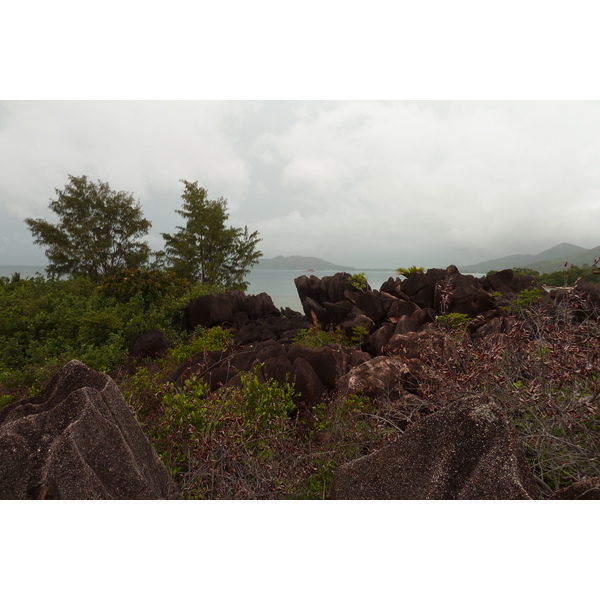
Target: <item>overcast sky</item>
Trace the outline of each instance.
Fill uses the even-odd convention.
[[[264,258],[299,254],[359,268],[467,264],[515,253],[537,253],[563,241],[590,248],[600,245],[600,108],[595,59],[599,50],[592,2],[572,0],[567,11],[561,4],[508,0],[497,6],[472,0],[423,3],[373,0],[365,11],[364,4],[306,0],[301,10],[282,12],[275,1],[202,3],[174,0],[168,10],[153,8],[140,13],[138,2],[106,0],[76,14],[67,0],[51,3],[36,2],[32,19],[30,3],[9,4],[0,50],[5,57],[0,85],[0,264],[45,264],[44,249],[36,245],[23,220],[28,217],[54,219],[47,206],[72,174],[106,182],[114,189],[132,192],[153,224],[149,242],[154,250],[162,249],[162,233],[172,233],[178,225],[183,179],[198,182],[212,198],[225,197],[229,203],[231,224],[259,231]],[[338,98],[372,98],[364,101],[332,101]]]
[[[55,219],[47,207],[57,188],[65,187],[70,173],[108,182],[113,189],[130,191],[141,202],[146,217],[153,221],[150,242],[154,250],[162,248],[161,232],[170,233],[182,222],[174,211],[181,206],[182,179],[196,181],[208,190],[210,198],[228,198],[231,224],[260,231],[260,249],[266,258],[282,255],[316,256],[338,264],[362,268],[419,265],[428,267],[466,264],[514,253],[536,253],[563,241],[590,248],[600,244],[600,103],[588,101],[387,101],[303,102],[279,101],[8,101],[0,103],[0,264],[45,264],[43,248],[32,245],[33,238],[22,220],[28,217]]]

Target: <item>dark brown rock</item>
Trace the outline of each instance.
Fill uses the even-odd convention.
[[[275,356],[265,360],[263,364],[263,371],[266,379],[273,379],[282,384],[287,382],[291,383],[292,379],[292,370],[293,370],[291,361],[285,356]]]
[[[365,315],[359,314],[360,315],[355,315],[341,323],[340,327],[348,338],[352,338],[354,334],[354,330],[359,327],[364,329],[371,333],[377,329],[377,324],[371,319]]]
[[[336,389],[338,379],[349,371],[351,367],[352,355],[357,353],[363,356],[362,352],[335,344],[331,344],[325,346],[314,348],[298,345],[292,345],[289,349],[287,355],[292,364],[299,357],[307,361],[319,378],[324,387],[330,390]]]
[[[414,303],[409,300],[401,298],[398,298],[382,292],[381,297],[385,312],[388,319],[393,322],[397,322],[397,320],[403,316],[411,316],[419,307]]]
[[[440,314],[459,313],[466,314],[472,318],[483,312],[493,309],[494,305],[491,293],[483,288],[483,284],[481,280],[471,275],[463,275],[456,271],[438,283],[434,297],[434,309]]]
[[[389,279],[380,286],[380,291],[383,293],[389,294],[393,296],[400,297],[403,295],[401,288],[401,279],[397,277],[395,278],[390,277]]]
[[[483,280],[483,284],[485,288],[491,288],[491,290],[507,295],[514,294],[530,288],[535,288],[543,290],[537,283],[535,279],[531,276],[523,275],[516,277],[512,269],[506,269],[486,276]]]
[[[309,362],[302,357],[298,357],[293,361],[291,382],[295,385],[295,390],[299,395],[298,402],[309,408],[321,403],[325,392],[325,388]]]
[[[424,309],[419,309],[412,313],[411,318],[416,324],[417,328],[417,332],[419,330],[427,324],[435,322],[437,314],[433,309],[428,308]]]
[[[410,317],[406,315],[402,315],[398,320],[395,327],[393,333],[396,334],[404,335],[411,332],[417,332],[419,328],[418,324],[415,320]]]
[[[387,323],[371,334],[369,338],[369,344],[371,352],[376,355],[382,355],[386,353],[385,348],[390,338],[394,333],[396,325],[392,323]]]
[[[347,293],[346,297],[354,304],[368,317],[373,321],[377,323],[386,320],[386,314],[381,297],[380,292],[376,291],[368,291],[361,293]]]
[[[559,490],[549,497],[550,500],[600,500],[600,476],[582,481],[576,483],[566,488]]]
[[[303,302],[303,307],[305,311],[307,320],[309,321],[311,325],[316,327],[319,326],[326,325],[328,320],[327,315],[327,310],[312,298],[308,297]]]
[[[236,324],[241,327],[248,319],[253,321],[264,318],[281,316],[281,312],[274,305],[269,295],[264,293],[247,297],[243,292],[236,291],[223,294],[213,294],[201,296],[193,299],[185,310],[184,317],[185,327],[192,332],[197,326],[208,327],[219,326],[225,324]]]
[[[514,280],[514,274],[512,269],[505,269],[500,271],[486,275],[487,282],[492,290],[504,294],[511,293]]]
[[[457,401],[410,426],[398,441],[380,451],[353,461],[338,468],[334,475],[333,499],[539,499],[539,491],[527,462],[516,433],[507,416],[499,407],[484,396],[476,396]]]
[[[350,313],[354,307],[352,303],[346,300],[340,302],[334,303],[323,301],[323,307],[325,310],[325,318],[321,321],[321,325],[337,325],[343,321]]]
[[[413,302],[422,308],[426,307],[433,308],[433,300],[435,288],[431,286],[430,282],[425,273],[417,272],[412,274],[402,281],[401,285],[401,289],[410,299]]]
[[[254,320],[259,319],[276,316],[278,316],[282,313],[274,305],[270,296],[267,293],[263,292],[256,295],[244,296],[244,306],[249,318]]]
[[[135,338],[130,347],[130,355],[136,358],[155,358],[165,353],[169,348],[169,343],[163,333],[156,329],[152,329],[144,332]]]
[[[7,406],[0,413],[0,499],[166,499],[179,497],[173,481],[131,412],[117,386],[111,378],[88,368],[80,361],[70,361],[50,382],[40,395]]]
[[[225,294],[211,294],[194,298],[186,308],[184,318],[186,326],[189,331],[193,331],[197,326],[208,327],[212,327],[223,323],[232,321],[234,313],[239,311],[234,310],[231,297]]]
[[[447,360],[453,356],[454,350],[454,344],[450,336],[443,331],[430,328],[425,328],[417,332],[409,332],[405,334],[395,334],[389,339],[386,350],[392,356],[401,356],[410,359],[419,359],[423,354],[430,355],[437,355]]]
[[[351,275],[343,272],[331,276],[326,276],[321,279],[313,275],[308,277],[304,275],[294,279],[294,281],[305,315],[312,322],[310,309],[306,305],[306,300],[311,299],[321,307],[324,302],[335,303],[345,300],[345,292],[355,290],[351,282]]]

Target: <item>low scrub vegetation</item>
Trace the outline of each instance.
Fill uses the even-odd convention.
[[[600,263],[600,257],[590,265],[586,264],[579,266],[573,264],[565,263],[564,268],[553,272],[540,274],[539,271],[529,268],[524,267],[512,269],[515,276],[526,276],[531,277],[541,285],[551,287],[568,287],[573,286],[579,281],[585,281],[596,284],[600,284],[600,269],[598,266]],[[497,272],[495,269],[487,273],[492,274]]]
[[[525,292],[503,303],[508,316],[506,333],[475,338],[463,335],[460,329],[450,329],[452,342],[444,355],[432,348],[433,339],[423,338],[420,350],[421,360],[430,367],[427,379],[421,382],[423,408],[437,409],[440,405],[463,397],[466,391],[485,393],[505,409],[520,435],[530,464],[544,494],[548,495],[583,478],[600,476],[600,413],[598,409],[600,396],[600,330],[597,314],[586,306],[587,318],[581,319],[584,300],[574,290],[559,307],[543,308]]]
[[[544,307],[539,303],[539,290],[526,290],[513,296],[494,296],[504,324],[500,333],[477,336],[478,321],[458,312],[441,315],[430,327],[446,339],[443,353],[436,346],[439,335],[421,336],[418,350],[424,376],[409,390],[374,399],[359,395],[328,395],[308,414],[296,408],[297,393],[291,381],[283,383],[264,377],[261,365],[239,375],[238,385],[211,391],[203,380],[193,374],[178,386],[169,379],[169,373],[198,353],[231,350],[231,334],[219,328],[199,329],[191,335],[182,329],[181,314],[192,297],[219,290],[187,281],[168,272],[128,270],[106,279],[99,285],[81,277],[65,281],[15,278],[0,287],[0,406],[35,393],[71,358],[80,359],[90,367],[112,375],[185,498],[328,498],[337,466],[378,449],[393,440],[412,423],[468,393],[485,393],[504,408],[518,431],[541,490],[546,496],[583,478],[600,476],[600,329],[597,313],[572,289],[563,303]],[[162,330],[171,346],[162,358],[135,362],[127,354],[134,337],[151,327]],[[350,338],[338,331],[325,331],[315,327],[300,332],[292,342],[313,347],[334,343],[360,348],[368,338],[368,331],[358,327]]]
[[[320,499],[329,497],[333,480],[333,472],[339,465],[380,447],[397,433],[390,424],[374,415],[375,408],[369,399],[354,395],[324,402],[315,408],[310,418],[300,417],[294,401],[297,395],[291,382],[282,383],[264,378],[260,364],[249,372],[240,373],[239,387],[227,387],[211,392],[204,381],[193,375],[179,387],[168,379],[169,372],[198,351],[225,350],[231,339],[219,328],[198,330],[191,340],[175,345],[161,360],[144,363],[121,378],[120,385],[126,398],[163,461],[173,476],[185,498],[192,499]]]

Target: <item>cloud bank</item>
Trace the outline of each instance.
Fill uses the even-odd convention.
[[[476,262],[507,254],[539,251],[563,241],[591,248],[600,244],[596,231],[600,208],[600,103],[589,101],[442,102],[389,101],[381,102],[221,102],[203,101],[51,102],[0,102],[0,215],[0,262],[7,264],[44,264],[43,249],[32,246],[32,239],[22,221],[27,217],[53,217],[46,208],[49,200],[67,181],[67,174],[86,175],[135,194],[153,225],[150,241],[157,250],[162,244],[160,232],[171,232],[180,222],[174,211],[180,206],[181,179],[196,180],[214,197],[228,198],[232,224],[260,230],[263,256],[303,254],[359,268],[422,265],[427,267]]]

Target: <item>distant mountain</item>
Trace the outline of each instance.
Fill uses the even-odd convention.
[[[486,261],[471,265],[458,267],[461,272],[486,273],[491,270],[501,270],[511,268],[530,268],[543,273],[549,273],[563,269],[566,263],[582,266],[586,264],[591,265],[600,255],[600,246],[588,250],[570,243],[561,243],[536,255],[524,254],[518,254]]]
[[[316,271],[325,270],[348,271],[357,271],[358,269],[333,264],[333,263],[314,257],[306,257],[296,255],[286,257],[280,256],[270,259],[260,259],[258,264],[253,268],[258,269],[289,270],[302,271]]]

